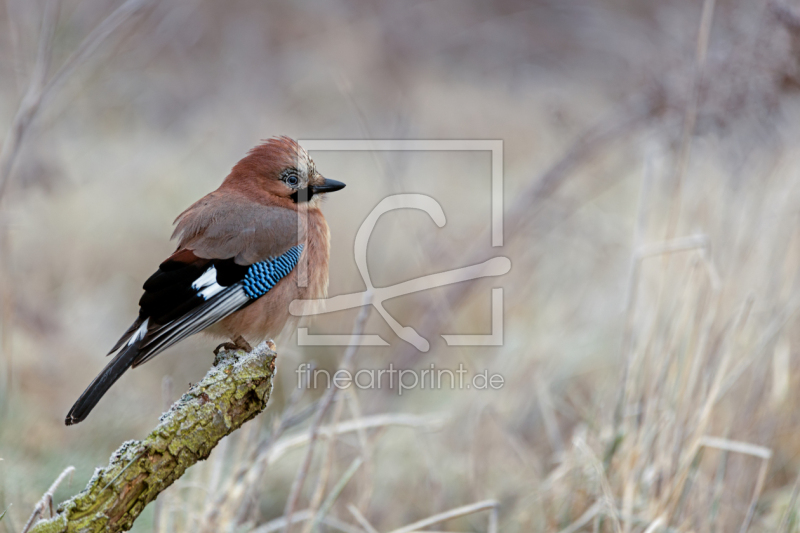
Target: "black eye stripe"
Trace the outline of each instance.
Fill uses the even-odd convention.
[[[290,197],[294,202],[294,203],[305,202],[309,201],[314,195],[314,190],[310,186],[305,188],[296,190]]]

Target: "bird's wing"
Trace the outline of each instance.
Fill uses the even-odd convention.
[[[281,254],[296,244],[304,241],[306,223],[305,218],[293,209],[274,205],[270,206],[260,203],[239,192],[217,190],[198,201],[177,217],[173,238],[179,238],[178,250],[189,249],[198,257],[209,259],[233,259],[237,265],[249,265]]]
[[[198,257],[190,250],[181,250],[172,255],[144,284],[144,293],[140,300],[140,315],[117,343],[111,353],[139,342],[139,350],[132,362],[133,367],[140,365],[179,341],[210,326],[238,310],[242,309],[267,292],[293,269],[299,260],[303,248],[303,244],[296,244],[280,255],[248,265],[238,265],[233,258],[223,259],[207,259]]]
[[[140,350],[132,363],[136,366],[150,359],[168,347],[241,309],[266,292],[294,268],[302,251],[301,239],[304,235],[304,223],[294,210],[277,206],[266,206],[236,192],[218,190],[201,199],[180,215],[174,235],[179,241],[179,247],[144,284],[144,293],[140,300],[140,315],[114,346],[112,353],[141,340]]]
[[[65,420],[66,425],[78,423],[86,417],[100,399],[128,368],[141,364],[173,344],[194,333],[198,332],[250,303],[267,292],[294,268],[302,252],[303,244],[297,244],[279,256],[247,266],[239,265],[232,259],[211,260],[198,257],[188,250],[180,250],[171,256],[145,284],[145,293],[141,300],[140,316],[117,343],[111,353],[117,353],[81,395],[70,410]]]

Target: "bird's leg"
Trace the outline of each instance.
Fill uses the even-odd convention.
[[[249,353],[254,349],[251,346],[241,335],[238,335],[232,339],[232,342],[228,342],[220,344],[214,351],[214,355],[219,355],[219,352],[225,350],[242,350]]]
[[[233,340],[233,342],[238,349],[241,349],[248,353],[253,351],[252,346],[245,340],[243,336],[237,335]]]

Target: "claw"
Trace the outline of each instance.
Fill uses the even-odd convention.
[[[241,335],[238,335],[230,342],[223,343],[216,347],[213,353],[215,354],[214,366],[216,366],[220,360],[220,353],[224,351],[235,351],[242,350],[248,353],[252,351],[253,349]]]
[[[221,351],[235,350],[239,348],[235,343],[231,342],[225,342],[216,347],[213,352],[215,356],[218,356]]]

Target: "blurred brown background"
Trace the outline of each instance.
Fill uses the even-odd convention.
[[[352,391],[340,395],[342,420],[381,415],[435,415],[437,422],[348,433],[319,447],[299,509],[313,504],[315,486],[326,495],[356,458],[361,465],[335,501],[329,515],[361,532],[351,504],[379,531],[388,531],[436,513],[484,499],[498,499],[501,531],[735,531],[795,531],[800,446],[798,339],[800,72],[800,5],[738,0],[598,1],[232,1],[172,0],[140,3],[43,101],[19,148],[0,210],[0,512],[11,506],[0,527],[17,533],[48,484],[69,464],[77,471],[56,493],[57,502],[77,492],[122,440],[143,438],[167,405],[205,374],[216,342],[198,335],[123,377],[84,424],[67,429],[62,420],[70,405],[105,362],[103,356],[135,315],[142,282],[173,249],[169,239],[173,217],[216,186],[250,147],[273,134],[305,139],[502,139],[504,143],[506,243],[502,250],[489,247],[489,153],[313,153],[320,172],[349,185],[323,207],[332,231],[330,295],[364,290],[352,255],[354,232],[386,194],[417,191],[437,198],[449,219],[441,230],[419,211],[392,212],[381,220],[369,243],[370,273],[380,287],[504,254],[513,261],[507,276],[429,291],[386,302],[389,312],[427,337],[433,348],[423,355],[408,348],[374,312],[365,331],[382,335],[392,346],[360,350],[356,367],[458,368],[503,374],[507,381],[500,391]],[[198,531],[216,510],[215,531],[253,531],[281,515],[303,451],[294,448],[257,475],[233,504],[221,504],[238,461],[274,430],[296,385],[295,369],[302,361],[335,370],[342,348],[299,348],[294,335],[279,342],[279,382],[267,411],[164,494],[137,522],[133,531]],[[0,121],[6,134],[33,76],[46,2],[7,0],[0,7]],[[51,77],[121,1],[65,0],[60,2],[52,42]],[[501,348],[447,348],[440,333],[489,333],[490,288],[505,287],[505,342]],[[349,334],[357,310],[318,317],[310,332]],[[486,512],[450,520],[442,531],[487,531]],[[310,405],[323,391],[304,391],[298,405]],[[285,434],[302,434],[309,421],[303,418]]]

